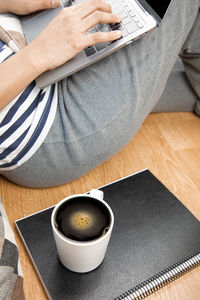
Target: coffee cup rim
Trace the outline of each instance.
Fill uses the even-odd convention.
[[[103,240],[109,235],[113,228],[114,224],[114,215],[111,208],[107,203],[105,200],[92,196],[86,193],[87,194],[74,194],[74,195],[63,198],[61,201],[56,204],[52,212],[51,217],[51,225],[55,234],[64,241],[70,243],[68,244],[76,245],[82,247],[87,246],[92,244],[93,245]],[[74,198],[78,198],[79,197],[86,197],[94,199],[99,201],[105,205],[109,211],[111,219],[110,226],[107,232],[102,236],[93,240],[89,241],[78,241],[70,239],[66,237],[56,228],[55,223],[55,216],[57,211],[61,205],[69,200]]]

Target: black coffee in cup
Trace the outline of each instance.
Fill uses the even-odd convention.
[[[99,201],[94,198],[88,197],[77,197],[66,201],[61,205],[56,213],[55,221],[55,225],[58,230],[66,237],[72,240],[85,242],[94,240],[104,235],[108,231],[111,221],[111,217],[107,207],[103,203]]]

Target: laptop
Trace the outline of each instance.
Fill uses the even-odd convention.
[[[138,39],[155,28],[155,27],[160,25],[165,14],[170,4],[171,0],[106,0],[111,5],[113,13],[120,16],[122,20],[120,24],[99,24],[89,30],[88,34],[99,31],[109,31],[118,29],[122,31],[122,37],[116,41],[112,42],[98,44],[83,50],[73,58],[61,66],[60,66],[53,70],[48,71],[39,76],[36,80],[37,85],[41,88],[43,88],[51,84],[63,79],[111,54],[121,48]],[[21,17],[22,29],[28,44],[40,33],[63,8],[80,3],[82,0],[61,0],[61,6],[54,9],[41,11],[30,15]]]

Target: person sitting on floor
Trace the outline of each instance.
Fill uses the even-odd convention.
[[[30,187],[46,187],[58,185],[71,181],[85,174],[117,152],[128,143],[158,101],[163,91],[169,75],[180,51],[197,17],[200,5],[200,0],[172,0],[162,25],[135,43],[129,45],[98,62],[45,89],[39,89],[36,85],[34,80],[45,71],[53,69],[71,59],[82,50],[91,45],[118,39],[121,35],[120,31],[100,32],[88,35],[88,30],[99,23],[118,23],[122,20],[112,13],[110,5],[101,0],[86,0],[81,3],[63,9],[53,21],[29,44],[15,54],[4,42],[0,40],[0,174],[15,183]],[[0,13],[11,13],[21,15],[44,9],[56,7],[61,3],[56,0],[17,0],[0,0]]]

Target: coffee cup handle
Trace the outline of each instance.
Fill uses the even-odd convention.
[[[98,199],[103,200],[104,196],[104,195],[103,191],[96,189],[92,189],[91,191],[86,194],[89,195],[93,197]]]

